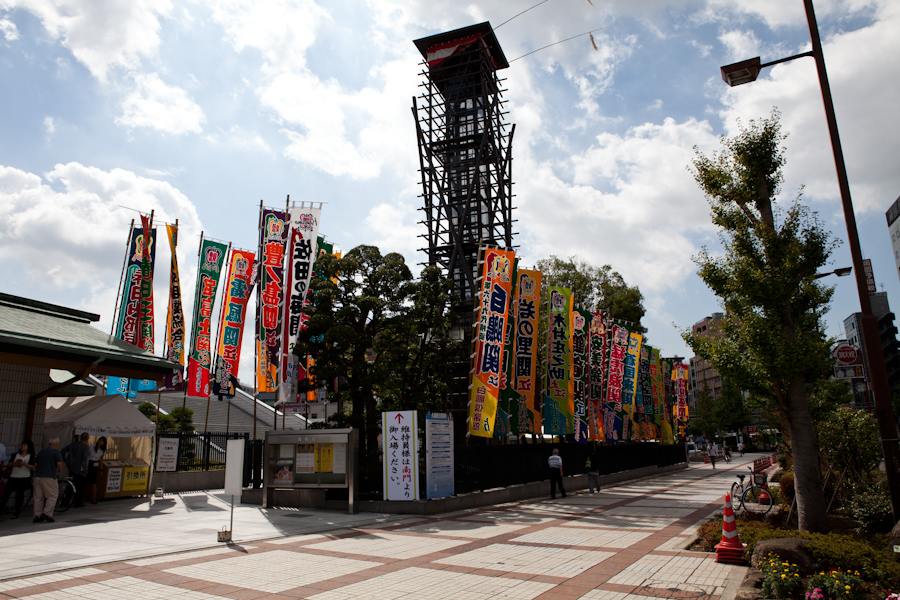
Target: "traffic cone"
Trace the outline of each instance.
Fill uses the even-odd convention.
[[[740,542],[735,523],[730,494],[726,494],[723,516],[723,533],[721,542],[715,546],[716,554],[715,562],[740,565],[746,564],[742,557],[745,546]]]

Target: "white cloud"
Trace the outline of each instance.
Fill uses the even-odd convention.
[[[54,118],[50,116],[46,116],[43,121],[45,131],[49,137],[51,135],[56,131],[56,127]]]
[[[15,23],[5,18],[0,20],[0,33],[6,41],[15,41],[20,37]]]
[[[134,90],[124,99],[122,107],[122,115],[116,119],[117,123],[133,128],[144,127],[175,134],[200,133],[205,119],[202,109],[194,102],[183,89],[165,84],[156,73],[134,76]]]
[[[754,57],[760,55],[760,42],[753,31],[730,30],[723,32],[719,35],[719,40],[726,48],[730,60],[736,61]]]
[[[422,232],[422,227],[416,223],[419,219],[418,211],[413,208],[394,204],[382,204],[373,208],[365,218],[366,227],[377,234],[373,244],[388,249],[393,252],[399,252],[405,255],[408,261],[422,245],[422,240],[418,237]]]
[[[58,40],[98,79],[105,82],[110,68],[117,66],[132,69],[136,67],[142,57],[151,57],[156,54],[159,44],[160,17],[167,17],[172,7],[170,0],[131,0],[124,2],[116,0],[3,0],[0,4],[7,8],[19,8],[28,11],[40,19],[47,33]]]

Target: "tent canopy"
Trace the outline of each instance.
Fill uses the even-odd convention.
[[[77,435],[85,431],[92,436],[125,437],[138,437],[155,435],[155,424],[147,418],[133,405],[120,395],[62,398],[48,398],[44,428],[45,440],[49,437],[58,437],[64,445],[73,433]]]

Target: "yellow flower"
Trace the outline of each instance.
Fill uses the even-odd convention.
[[[786,578],[786,576],[787,575],[783,574],[782,573],[781,578]]]
[[[851,588],[851,586],[847,585],[845,585],[845,589],[848,590],[852,589]]]

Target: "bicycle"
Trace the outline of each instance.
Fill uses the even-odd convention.
[[[55,507],[53,512],[61,513],[66,511],[73,506],[75,497],[75,487],[71,477],[59,478],[58,485],[59,490]],[[33,504],[33,492],[31,487],[25,491],[23,502],[23,509]]]
[[[739,483],[734,481],[731,488],[731,497],[732,507],[735,512],[742,508],[748,512],[760,515],[764,515],[771,511],[774,504],[771,493],[764,487],[765,481],[765,473],[754,473],[751,466],[747,468],[751,471],[751,481],[746,484],[744,482],[746,475],[738,474]]]

